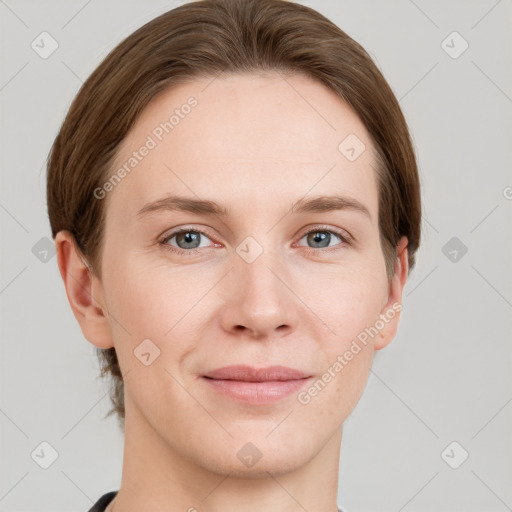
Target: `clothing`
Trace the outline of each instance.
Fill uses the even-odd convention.
[[[103,495],[99,499],[88,512],[104,512],[106,508],[117,494],[118,491],[112,491]],[[339,512],[343,512],[343,510],[339,508],[338,509]]]
[[[101,496],[98,500],[88,512],[104,512],[106,508],[117,494],[118,491],[111,491]]]

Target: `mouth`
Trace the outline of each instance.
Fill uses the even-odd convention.
[[[297,391],[312,379],[312,375],[295,369],[283,366],[273,366],[259,369],[244,365],[237,365],[217,369],[209,372],[202,376],[203,381],[215,392],[226,398],[252,404],[265,404],[280,401]]]

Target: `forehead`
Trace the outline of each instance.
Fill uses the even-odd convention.
[[[157,199],[168,193],[214,199],[235,209],[244,207],[261,208],[273,199],[288,203],[309,194],[339,193],[356,197],[368,207],[376,219],[377,194],[373,145],[365,126],[354,111],[335,93],[317,81],[302,75],[285,75],[269,71],[264,75],[248,74],[201,78],[177,85],[162,92],[149,103],[120,146],[112,173],[124,167],[123,179],[108,196],[108,201],[119,214],[132,216],[149,201]]]

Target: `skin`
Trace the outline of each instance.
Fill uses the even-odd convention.
[[[314,80],[297,74],[286,77],[274,72],[263,75],[242,75],[200,79],[168,89],[150,102],[121,146],[116,165],[122,165],[161,121],[193,95],[199,104],[103,199],[107,205],[101,280],[89,273],[68,232],[62,231],[56,237],[59,266],[71,307],[86,339],[99,348],[115,347],[125,379],[126,428],[121,489],[108,510],[131,512],[142,510],[261,511],[337,511],[338,467],[343,424],[363,394],[375,351],[386,347],[395,336],[400,318],[399,311],[308,404],[299,403],[296,392],[277,403],[262,405],[242,404],[213,392],[201,377],[206,371],[232,364],[248,364],[259,368],[279,363],[320,377],[363,331],[400,302],[407,275],[407,237],[398,244],[394,278],[388,283],[379,237],[377,185],[370,136],[355,112],[335,94]],[[228,218],[181,211],[160,211],[139,219],[135,213],[146,204],[169,194],[213,200],[231,210]],[[365,204],[371,217],[349,210],[293,214],[289,207],[300,198],[335,194],[350,196]],[[175,237],[166,243],[183,254],[171,251],[158,241],[178,227],[204,231],[199,249],[190,257],[184,238]],[[352,132],[365,144],[366,150],[352,163],[337,149],[341,141]],[[246,262],[235,249],[250,235],[264,250],[253,263]],[[147,338],[160,350],[160,356],[146,367],[133,352]],[[259,449],[263,457],[250,468],[242,464],[236,453],[249,441]],[[328,249],[304,235],[310,229],[332,233]],[[351,245],[336,236],[336,228],[352,235]]]

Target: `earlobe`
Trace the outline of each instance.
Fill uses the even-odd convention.
[[[55,240],[58,264],[61,276],[63,280],[69,302],[76,319],[79,323],[83,334],[86,339],[96,346],[104,349],[114,347],[106,306],[103,303],[101,282],[93,273],[78,247],[72,233],[63,230],[57,233]]]
[[[402,307],[402,294],[408,275],[408,252],[407,248],[408,240],[404,235],[400,240],[397,246],[395,264],[395,272],[393,277],[389,286],[388,299],[380,314],[382,329],[380,329],[379,335],[375,338],[374,345],[375,350],[380,350],[388,345],[394,338],[398,329],[399,320]]]

